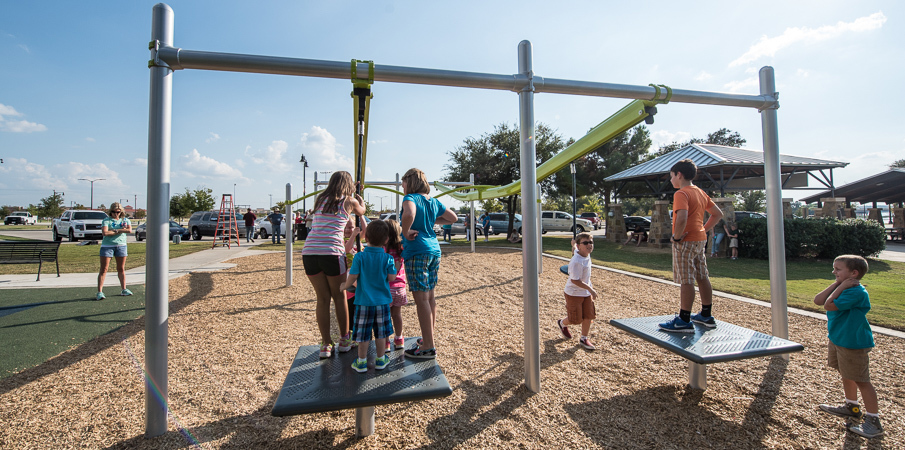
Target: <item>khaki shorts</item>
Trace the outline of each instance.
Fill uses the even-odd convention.
[[[564,294],[566,302],[567,317],[570,324],[580,324],[586,319],[592,320],[596,318],[596,311],[594,303],[591,296],[581,297]]]
[[[707,241],[681,241],[683,242],[673,243],[672,247],[674,282],[681,284],[694,284],[696,279],[705,279],[709,277],[705,255],[704,251],[706,246]]]
[[[858,349],[850,349],[837,346],[828,340],[828,366],[838,370],[842,378],[861,383],[870,383],[869,362],[869,353],[872,348]]]

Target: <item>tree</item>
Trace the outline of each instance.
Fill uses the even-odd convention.
[[[6,205],[2,205],[4,206],[0,206],[0,217],[4,217],[4,218],[9,215],[13,210],[10,206]]]
[[[518,127],[504,123],[494,127],[493,133],[485,133],[479,138],[466,138],[463,144],[449,153],[450,163],[444,166],[447,171],[446,179],[452,181],[468,180],[470,174],[475,174],[475,184],[501,186],[519,179],[520,143],[520,135]],[[542,163],[566,147],[566,142],[547,125],[538,122],[535,131],[536,161],[535,165]],[[516,200],[519,195],[513,195],[503,199],[509,216],[509,229],[513,229]],[[540,184],[549,186],[553,181],[544,179]]]
[[[212,189],[199,186],[196,190],[191,191],[186,187],[184,193],[172,195],[170,202],[170,216],[176,218],[183,218],[188,216],[197,211],[206,211],[211,210],[215,207],[216,203],[212,195]]]
[[[487,199],[480,201],[481,209],[486,213],[500,212],[503,211],[503,204],[496,199]]]
[[[134,213],[134,218],[137,219],[144,219],[146,216],[146,211],[143,209],[136,209]]]
[[[735,209],[738,211],[750,211],[763,212],[766,204],[766,195],[764,190],[752,190],[750,191],[743,191],[736,195],[736,199],[734,203]]]
[[[889,167],[890,169],[901,168],[905,168],[905,159],[901,159],[892,163]]]
[[[42,217],[57,217],[61,215],[63,211],[63,204],[64,202],[62,193],[55,192],[50,196],[43,198],[37,206],[37,216]]]
[[[708,134],[706,140],[692,137],[691,139],[680,143],[675,141],[669,144],[663,145],[655,152],[648,154],[645,161],[654,159],[658,157],[683,148],[692,144],[705,144],[722,145],[732,147],[742,147],[747,141],[738,132],[732,131],[726,128],[721,128],[718,130]]]

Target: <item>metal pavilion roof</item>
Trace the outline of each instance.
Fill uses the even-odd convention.
[[[691,144],[683,148],[638,165],[608,177],[604,180],[617,182],[617,196],[663,196],[674,190],[669,182],[669,169],[677,162],[684,159],[691,159],[699,168],[695,183],[702,189],[721,192],[763,189],[764,165],[764,155],[762,151],[709,144]],[[832,169],[844,167],[849,163],[797,156],[779,154],[782,189],[808,189],[808,180],[812,178],[827,188],[834,189]],[[640,182],[647,185],[648,190],[641,193],[634,189],[632,193],[627,193],[625,188],[629,182]]]
[[[812,203],[826,197],[844,197],[847,201],[864,203],[881,202],[888,204],[905,202],[905,168],[895,168],[858,181],[841,186],[834,190],[829,190],[800,199],[806,203]]]

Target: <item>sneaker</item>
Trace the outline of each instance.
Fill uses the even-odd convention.
[[[396,350],[403,349],[404,349],[404,343],[405,345],[404,336],[397,336],[394,340],[393,342]]]
[[[337,351],[341,353],[350,351],[353,346],[353,342],[351,339],[350,334],[346,334],[346,335],[342,337],[337,345]]]
[[[848,426],[848,430],[863,437],[870,439],[883,435],[884,431],[880,423],[879,417],[866,416],[861,424],[853,424]]]
[[[96,295],[96,299],[97,301],[102,300],[106,298],[104,293],[102,292],[98,292]]]
[[[128,289],[123,289],[120,295],[123,296],[130,296],[134,294]]]
[[[705,327],[712,328],[716,327],[715,319],[713,316],[705,318],[700,314],[696,314],[691,317],[691,321]]]
[[[862,419],[863,415],[859,404],[853,403],[846,403],[840,406],[834,406],[826,404],[821,404],[818,406],[821,411],[841,417],[846,418],[850,418],[858,420]]]
[[[436,358],[436,351],[434,348],[422,350],[416,347],[412,349],[406,350],[404,352],[407,357],[423,359],[432,359]]]
[[[322,343],[319,354],[320,359],[321,358],[330,358],[332,354],[333,348],[333,344],[331,343]]]
[[[367,359],[356,358],[356,359],[351,366],[355,371],[359,373],[363,373],[367,372],[368,368]]]
[[[573,337],[572,336],[568,327],[563,325],[563,319],[558,319],[557,324],[561,332],[562,336],[566,339],[570,339]]]
[[[388,338],[386,340],[385,348],[385,352],[391,352],[393,349],[393,345],[392,341]]]
[[[386,354],[382,357],[380,357],[375,360],[375,369],[378,370],[382,370],[387,367],[390,361],[390,356]]]
[[[596,348],[591,342],[588,337],[583,337],[581,338],[580,339],[580,345],[586,349],[591,350],[595,350]]]
[[[694,333],[695,330],[691,322],[686,322],[676,315],[674,319],[670,321],[659,324],[659,328],[664,331],[670,332],[689,333]]]

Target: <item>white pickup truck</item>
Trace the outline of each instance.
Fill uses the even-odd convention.
[[[5,225],[36,225],[37,217],[26,211],[17,211],[10,213],[10,215],[5,217],[4,222]]]
[[[53,220],[52,229],[53,241],[60,241],[66,235],[71,243],[80,239],[102,239],[102,221],[109,216],[103,211],[85,210],[69,210],[64,212],[59,218]]]

